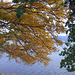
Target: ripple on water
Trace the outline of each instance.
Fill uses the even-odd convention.
[[[60,69],[60,63],[61,59],[65,58],[63,56],[59,56],[59,54],[61,51],[57,52],[51,53],[53,54],[48,57],[52,59],[52,61],[50,61],[48,66],[44,66],[44,64],[42,63],[39,64],[38,62],[33,65],[28,66],[23,64],[22,62],[20,63],[15,63],[17,62],[13,59],[9,60],[8,57],[5,56],[8,54],[5,53],[3,54],[1,59],[0,60],[0,72],[4,74],[5,75],[75,75],[75,72],[66,72],[68,71],[64,68]],[[62,50],[63,50],[61,46],[60,48]],[[65,46],[64,44],[63,46]]]

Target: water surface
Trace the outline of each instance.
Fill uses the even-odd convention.
[[[64,60],[64,56],[59,56],[59,53],[62,53],[60,52],[64,49],[62,47],[66,47],[65,46],[65,44],[62,45],[64,46],[60,47],[57,48],[60,48],[60,51],[58,52],[53,52],[52,55],[47,56],[52,59],[51,60],[47,66],[46,66],[42,63],[40,63],[36,62],[35,64],[31,65],[26,65],[22,62],[20,63],[18,62],[16,63],[15,59],[10,59],[9,61],[9,58],[5,56],[7,56],[7,54],[5,53],[1,54],[0,52],[0,73],[2,73],[4,75],[75,75],[75,72],[69,72],[65,69],[67,68],[60,68],[60,63],[63,58]],[[58,37],[58,38],[62,38],[63,41],[66,41],[67,39],[67,37],[65,36],[60,37],[62,36]]]

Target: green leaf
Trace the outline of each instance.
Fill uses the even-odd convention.
[[[29,3],[32,5],[34,2],[34,0],[30,0]]]
[[[28,2],[30,0],[25,0],[23,1]]]
[[[16,14],[17,18],[20,18],[23,14],[24,13],[26,12],[25,8],[22,8],[20,5],[16,10]]]
[[[14,0],[11,2],[18,3],[18,0]]]

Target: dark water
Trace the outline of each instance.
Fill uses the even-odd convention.
[[[15,63],[17,62],[13,59],[9,60],[7,56],[6,58],[7,54],[6,53],[2,54],[0,54],[1,55],[3,56],[1,57],[0,58],[0,73],[2,73],[4,75],[75,75],[75,72],[69,72],[65,69],[67,68],[60,68],[60,65],[61,59],[64,59],[64,56],[59,56],[59,53],[64,49],[62,47],[65,47],[65,44],[62,45],[64,46],[60,47],[57,47],[61,50],[58,52],[53,52],[52,55],[47,56],[52,59],[51,60],[47,66],[43,66],[45,65],[42,63],[38,63],[38,62],[32,65],[26,66],[28,65],[24,65],[24,63],[20,62],[22,63]],[[65,36],[60,37],[62,36],[58,37],[59,38],[60,38],[64,41],[68,40],[67,39],[67,37]]]

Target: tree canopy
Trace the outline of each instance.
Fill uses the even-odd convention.
[[[4,53],[5,52],[6,52],[10,55],[8,56],[14,58],[17,60],[17,58],[20,58],[26,64],[32,64],[36,62],[37,61],[45,63],[47,66],[47,64],[50,60],[47,55],[49,55],[53,52],[51,51],[58,51],[58,50],[55,45],[55,43],[58,47],[58,45],[62,45],[63,42],[62,41],[57,39],[57,34],[58,34],[65,31],[65,29],[63,25],[65,23],[64,20],[64,19],[68,18],[68,7],[65,7],[63,0],[13,0],[13,2],[4,3],[3,0],[0,3],[0,51]]]

